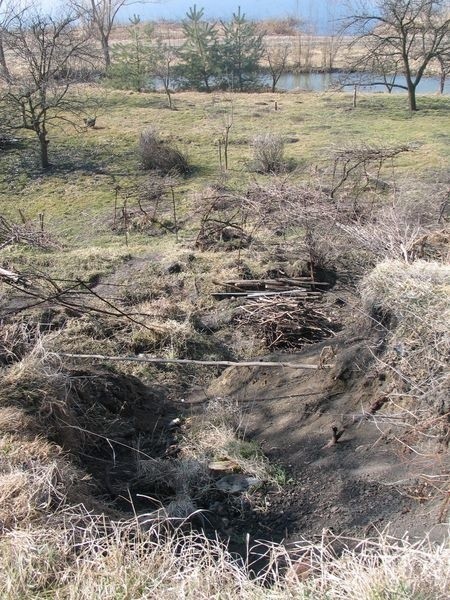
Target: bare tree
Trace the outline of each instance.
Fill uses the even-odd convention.
[[[210,105],[206,107],[205,111],[210,120],[211,128],[216,136],[216,142],[218,149],[219,166],[222,171],[227,171],[229,166],[228,156],[230,132],[234,123],[235,107],[233,95],[227,96],[214,96]]]
[[[140,3],[145,3],[147,0],[70,0],[70,3],[78,13],[80,17],[94,33],[101,45],[106,69],[110,67],[111,63],[110,46],[110,36],[120,10],[124,7]]]
[[[273,46],[266,44],[264,52],[264,55],[267,61],[269,72],[272,80],[271,87],[272,93],[275,93],[277,84],[281,76],[285,70],[290,52],[290,44],[284,42],[284,44]]]
[[[172,77],[173,67],[177,54],[176,48],[172,44],[170,37],[164,37],[160,34],[156,36],[152,49],[152,64],[150,67],[152,74],[162,82],[167,99],[169,108],[173,110],[172,89]]]
[[[4,77],[9,77],[9,70],[7,65],[6,60],[4,49],[4,42],[3,44],[4,33],[7,28],[9,19],[5,0],[0,0],[0,68]]]
[[[26,10],[13,18],[5,39],[6,44],[14,60],[14,69],[10,71],[8,77],[3,76],[6,85],[1,96],[4,113],[3,117],[13,129],[26,129],[34,132],[39,140],[41,166],[45,169],[50,166],[48,154],[48,124],[55,121],[71,121],[71,115],[79,116],[86,106],[85,99],[78,99],[69,93],[74,83],[78,81],[76,74],[81,62],[89,58],[88,40],[76,27],[76,16],[68,14],[55,18]]]
[[[450,74],[450,51],[446,54],[442,54],[437,57],[438,62],[439,66],[440,77],[439,90],[442,95],[444,93],[447,76]]]
[[[364,8],[349,18],[348,28],[359,33],[353,44],[363,41],[368,50],[358,60],[359,66],[366,69],[370,66],[374,53],[379,57],[388,57],[390,61],[394,60],[401,65],[401,71],[405,78],[405,85],[395,84],[395,86],[407,89],[410,111],[417,111],[416,89],[431,61],[448,53],[450,49],[450,14],[448,8],[448,0],[375,0],[368,8]]]
[[[2,76],[7,79],[10,77],[9,69],[7,63],[5,52],[5,37],[14,16],[21,12],[22,10],[14,0],[0,0],[0,72]]]

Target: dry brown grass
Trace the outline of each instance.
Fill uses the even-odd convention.
[[[389,260],[381,263],[366,277],[361,286],[363,302],[368,311],[391,319],[393,327],[389,340],[389,347],[395,368],[402,373],[411,390],[428,395],[437,393],[448,379],[445,374],[445,368],[450,352],[450,340],[448,330],[450,319],[449,291],[450,287],[450,266],[435,262],[417,261],[410,264],[401,261]]]
[[[180,458],[162,461],[143,461],[139,463],[140,475],[154,482],[171,480],[176,496],[158,511],[123,522],[112,522],[101,513],[91,514],[77,504],[89,497],[86,476],[72,464],[61,448],[41,436],[54,431],[58,422],[75,423],[70,404],[71,380],[39,344],[30,356],[4,370],[0,395],[0,522],[0,596],[6,600],[21,598],[88,599],[101,597],[107,600],[120,598],[209,599],[286,600],[290,598],[326,600],[373,598],[440,600],[448,597],[450,554],[447,546],[418,545],[382,536],[377,540],[351,541],[339,556],[334,553],[332,537],[315,543],[301,542],[290,548],[270,543],[258,551],[264,552],[267,568],[255,576],[250,563],[232,556],[223,544],[178,524],[188,521],[197,510],[196,498],[213,484],[207,465],[214,460],[228,459],[234,461],[242,472],[270,482],[271,467],[255,447],[242,440],[239,435],[240,415],[235,403],[222,399],[213,401],[202,416],[183,432]],[[448,310],[443,304],[448,286],[448,268],[438,264],[418,262],[411,264],[392,262],[382,264],[366,281],[364,291],[367,304],[392,313],[398,321],[398,332],[416,335],[407,347],[409,360],[428,360],[428,354],[414,355],[423,335],[422,352],[442,352],[442,326]],[[157,316],[162,322],[169,309],[163,302]],[[427,332],[423,320],[434,323],[432,330]]]
[[[5,528],[27,523],[50,513],[68,501],[72,502],[88,497],[87,478],[62,451],[61,446],[49,441],[52,437],[75,447],[81,444],[82,437],[65,428],[76,420],[68,401],[70,383],[61,370],[47,363],[42,348],[39,344],[26,358],[3,370],[0,391],[0,521]]]
[[[232,557],[223,544],[199,534],[175,530],[170,534],[157,523],[150,526],[146,532],[140,534],[135,521],[112,524],[105,533],[104,524],[94,521],[78,528],[75,544],[73,535],[77,520],[72,524],[69,515],[58,529],[32,528],[10,532],[0,541],[0,558],[4,568],[0,572],[0,593],[5,600],[21,598],[49,598],[71,600],[134,598],[163,598],[169,600],[189,599],[208,600],[213,599],[286,600],[290,598],[324,600],[351,600],[393,598],[400,600],[445,600],[449,592],[450,552],[446,546],[432,546],[425,542],[419,545],[383,536],[378,539],[359,543],[352,541],[339,557],[333,552],[333,540],[325,538],[314,544],[303,542],[287,551],[282,545],[270,544],[258,548],[266,557],[267,569],[254,578],[250,576],[252,565]]]
[[[250,476],[255,477],[261,481],[273,481],[272,467],[257,446],[245,441],[240,433],[241,417],[241,410],[237,402],[224,398],[217,398],[210,401],[201,415],[193,421],[182,441],[181,446],[182,456],[193,459],[207,465],[212,461],[229,460],[236,465],[237,470]]]
[[[386,421],[378,424],[382,434],[393,435],[407,452],[412,452],[421,457],[425,471],[420,477],[423,483],[423,491],[414,492],[414,497],[439,498],[441,502],[439,521],[444,523],[448,513],[450,486],[450,467],[448,455],[450,403],[448,393],[450,381],[448,362],[450,354],[450,339],[448,327],[450,320],[450,266],[435,262],[416,261],[410,264],[391,260],[380,263],[362,282],[362,296],[366,308],[376,320],[381,319],[387,326],[384,352],[378,356],[374,354],[376,371],[381,374],[389,373],[389,386],[386,391],[387,409],[383,411]]]

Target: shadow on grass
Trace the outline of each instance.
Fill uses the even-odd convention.
[[[162,109],[167,108],[167,102],[166,97],[163,93],[159,94],[152,92],[147,93],[143,92],[116,90],[109,88],[108,90],[110,93],[106,95],[102,102],[102,109],[108,109],[124,107],[128,109],[133,108],[160,108]]]
[[[127,176],[139,170],[138,158],[135,149],[115,148],[113,152],[110,146],[105,144],[96,146],[86,145],[69,146],[58,142],[51,143],[49,150],[50,165],[49,169],[43,169],[40,164],[40,155],[36,144],[31,140],[23,140],[4,151],[0,147],[0,163],[4,182],[15,188],[20,180],[24,185],[27,181],[32,181],[50,176],[65,177],[70,174],[78,173],[83,174],[95,174],[111,176]]]

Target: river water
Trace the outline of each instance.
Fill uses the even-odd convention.
[[[277,85],[277,90],[292,91],[292,90],[325,91],[338,87],[344,82],[358,82],[362,79],[360,74],[330,73],[299,73],[286,72],[281,75]],[[417,93],[438,93],[440,88],[440,82],[438,77],[423,77],[420,82],[417,89]],[[387,93],[386,86],[365,86],[361,85],[360,90],[365,91]],[[373,75],[373,77],[369,74],[364,74],[364,81],[380,81],[381,77]],[[262,83],[266,85],[271,85],[271,78],[268,76],[262,76]],[[444,90],[444,94],[450,94],[450,77],[446,83]],[[396,83],[402,85],[406,84],[403,76],[397,76]],[[406,93],[406,90],[399,88],[394,88],[391,93]],[[345,87],[344,90],[350,90],[352,87]]]

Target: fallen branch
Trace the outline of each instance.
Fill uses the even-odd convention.
[[[316,370],[320,368],[329,368],[333,365],[327,364],[322,366],[302,363],[284,362],[248,361],[240,362],[232,361],[197,360],[191,359],[173,359],[150,357],[144,355],[130,356],[114,356],[95,354],[54,353],[49,354],[61,358],[67,358],[114,361],[115,362],[133,362],[144,363],[167,364],[190,364],[212,366],[239,367],[271,367]]]
[[[0,267],[0,279],[4,279],[15,283],[22,282],[25,280],[21,274],[11,271],[5,269]]]
[[[218,300],[235,297],[254,298],[270,296],[278,296],[282,295],[289,296],[300,296],[303,298],[311,299],[314,298],[321,298],[322,295],[319,293],[309,292],[308,290],[294,289],[296,290],[276,291],[262,291],[256,292],[252,291],[246,292],[220,292],[212,293],[212,297]]]
[[[316,282],[310,277],[282,277],[275,279],[264,279],[242,280],[229,280],[222,282],[215,280],[212,281],[216,285],[224,286],[227,290],[231,289],[255,291],[268,290],[276,290],[280,289],[291,290],[311,286],[322,286],[329,287],[329,284],[325,282]]]

